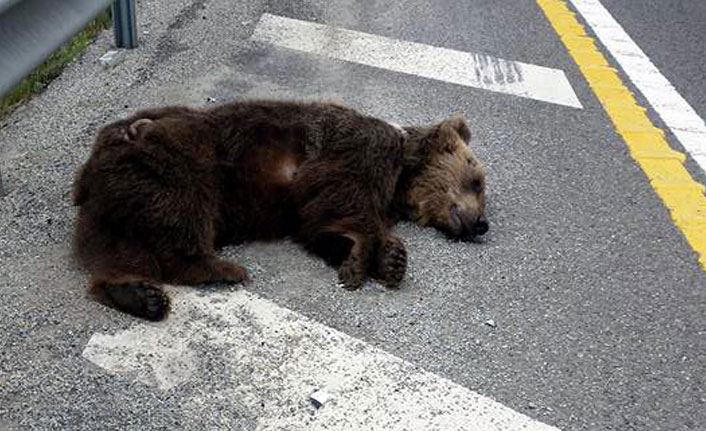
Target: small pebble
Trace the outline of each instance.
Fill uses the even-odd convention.
[[[317,409],[321,407],[333,398],[331,394],[328,393],[323,390],[317,390],[311,394],[309,398],[313,404]]]

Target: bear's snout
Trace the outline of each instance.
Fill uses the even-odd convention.
[[[450,207],[449,216],[451,230],[455,235],[464,239],[471,239],[476,236],[481,236],[488,232],[489,228],[489,225],[485,216],[462,211],[455,203]]]

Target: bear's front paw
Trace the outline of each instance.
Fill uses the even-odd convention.
[[[400,238],[391,236],[386,239],[382,248],[378,262],[377,274],[376,275],[379,279],[380,283],[389,288],[397,288],[405,276],[407,264],[407,253],[404,244]]]

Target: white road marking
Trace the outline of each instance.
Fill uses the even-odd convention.
[[[490,431],[501,430],[554,431],[558,430],[514,411],[492,400],[367,344],[245,291],[202,294],[194,290],[181,290],[173,294],[174,310],[167,321],[158,323],[140,323],[114,334],[93,334],[82,355],[112,373],[156,385],[163,390],[177,390],[184,404],[209,409],[209,400],[230,407],[241,417],[251,417],[257,421],[257,430],[437,430],[441,431],[464,430]],[[316,389],[326,390],[333,398],[319,409],[312,407],[309,397]],[[198,386],[205,372],[212,372],[212,363],[226,363],[217,370],[216,385]]]
[[[524,63],[501,59],[482,54],[465,52],[400,40],[304,21],[268,14],[263,14],[252,36],[253,40],[341,60],[452,83],[578,108],[582,106],[563,71]]]
[[[703,120],[660,72],[647,56],[598,0],[570,0],[603,44],[624,70],[626,74],[644,96],[699,166],[706,171],[706,125]]]

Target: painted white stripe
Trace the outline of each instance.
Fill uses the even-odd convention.
[[[219,409],[233,408],[234,416],[255,418],[258,430],[444,430],[497,431],[501,430],[554,431],[558,430],[514,411],[490,399],[404,361],[381,350],[244,291],[204,294],[194,290],[182,290],[173,293],[174,311],[166,322],[137,324],[114,335],[94,333],[83,353],[84,357],[112,373],[124,375],[166,390],[178,390],[181,404],[197,406],[197,412],[211,411],[209,403],[217,404]],[[317,411],[307,399],[317,389],[322,389],[334,397]],[[217,376],[200,386],[214,365],[220,363]]]
[[[578,108],[583,108],[563,71],[524,63],[501,59],[485,55],[459,51],[400,40],[304,21],[268,14],[263,14],[252,36],[253,40],[341,60],[476,88]]]
[[[706,172],[706,125],[704,121],[661,73],[646,55],[598,0],[570,0],[607,49],[620,65],[627,75],[674,134],[684,148]]]

